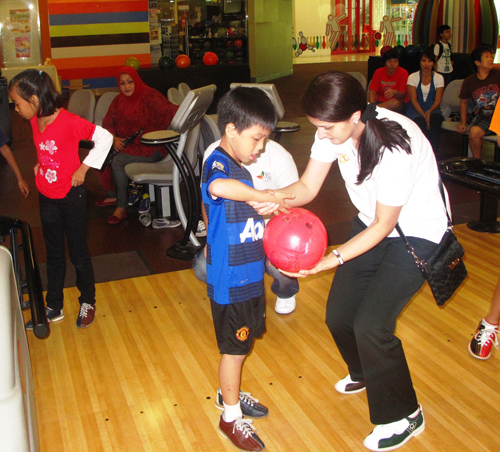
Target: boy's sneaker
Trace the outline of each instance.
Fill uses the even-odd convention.
[[[469,345],[469,353],[476,358],[484,360],[488,359],[490,357],[493,345],[498,348],[498,340],[497,336],[498,332],[498,325],[491,325],[482,320],[477,327],[474,336]]]
[[[413,417],[407,417],[395,422],[376,426],[370,435],[367,436],[363,442],[364,446],[373,451],[389,451],[397,449],[407,443],[412,437],[420,434],[425,428],[425,423],[421,405]]]
[[[148,211],[148,213],[144,213],[139,216],[139,220],[143,226],[148,227],[151,225],[152,221],[151,215]]]
[[[181,225],[181,221],[179,220],[170,220],[166,218],[161,218],[163,219],[154,219],[152,223],[152,227],[155,229],[170,228],[175,228]]]
[[[339,381],[335,384],[335,389],[339,392],[343,394],[353,394],[358,393],[365,390],[366,386],[364,381],[357,382],[352,380],[350,374],[343,379]]]
[[[276,303],[275,306],[275,311],[279,314],[284,315],[289,314],[295,310],[296,306],[296,297],[295,295],[289,298],[283,298],[277,297]]]
[[[208,234],[207,233],[206,227],[204,221],[199,220],[197,228],[195,235],[197,237],[204,237]]]
[[[240,450],[254,452],[263,451],[266,447],[251,424],[252,420],[240,418],[232,422],[225,422],[222,415],[220,416],[219,431],[222,436],[231,441],[234,446]]]
[[[128,206],[133,206],[137,203],[139,202],[140,197],[142,193],[142,186],[140,185],[133,185],[131,184],[130,186],[128,202]]]
[[[57,311],[52,309],[48,307],[46,307],[46,312],[47,318],[49,322],[55,322],[63,319],[64,318],[64,314],[62,309]],[[28,330],[32,330],[33,328],[33,320],[31,319],[25,324],[25,328]]]
[[[261,404],[260,404],[258,399],[252,397],[250,393],[246,393],[240,390],[239,396],[240,404],[241,409],[244,416],[251,418],[263,418],[268,416],[269,412],[268,408]],[[224,410],[223,399],[220,387],[218,388],[215,406],[220,410]]]
[[[76,326],[79,328],[86,328],[90,326],[94,322],[95,318],[95,314],[96,308],[94,304],[82,303],[80,307],[79,315],[78,316]]]
[[[138,209],[139,214],[143,214],[149,212],[150,208],[151,202],[149,195],[147,193],[143,195],[140,203]]]

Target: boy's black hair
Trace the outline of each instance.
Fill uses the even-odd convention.
[[[476,62],[477,61],[481,62],[482,55],[486,52],[490,53],[494,55],[495,53],[495,49],[491,45],[486,43],[482,43],[472,51],[471,56],[474,71],[477,71],[477,67]]]
[[[259,125],[270,132],[274,130],[277,122],[277,112],[271,99],[262,89],[254,87],[244,87],[240,86],[232,89],[223,95],[218,104],[217,111],[218,118],[217,124],[222,137],[225,133],[226,125],[233,123],[238,133],[257,125]]]
[[[14,89],[21,98],[27,102],[32,103],[32,96],[35,95],[39,100],[37,113],[37,117],[45,117],[50,116],[55,113],[56,109],[62,108],[63,104],[62,97],[55,89],[51,78],[46,72],[33,69],[26,69],[12,78],[9,84],[9,91]]]
[[[388,60],[393,59],[398,59],[399,62],[400,58],[400,55],[397,49],[393,48],[386,51],[383,56],[383,59],[384,65]]]
[[[441,39],[441,34],[450,29],[452,28],[448,25],[444,24],[440,26],[439,26],[437,30],[437,33],[438,41],[440,37]]]

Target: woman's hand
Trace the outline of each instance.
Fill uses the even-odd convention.
[[[115,149],[121,152],[125,148],[124,144],[124,140],[125,139],[114,136],[113,137],[113,145]]]
[[[329,253],[324,256],[316,266],[311,269],[307,270],[301,270],[298,272],[289,272],[279,269],[280,272],[290,277],[302,278],[319,273],[319,272],[335,268],[339,265],[339,260],[331,253]]]
[[[457,132],[460,133],[465,133],[467,129],[467,125],[465,124],[459,124],[456,129]]]
[[[430,119],[431,113],[432,112],[429,111],[425,112],[424,117],[425,120],[427,125],[427,129],[430,130]]]
[[[33,167],[35,178],[37,175],[39,170],[39,166],[40,166],[38,162],[34,167],[34,169]]]

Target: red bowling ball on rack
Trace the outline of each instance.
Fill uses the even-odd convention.
[[[326,228],[318,217],[310,211],[300,208],[292,208],[288,213],[275,216],[269,221],[264,230],[263,241],[264,250],[267,257],[274,266],[282,270],[290,272],[297,272],[301,270],[308,270],[312,268],[321,260],[325,253],[328,244]]]

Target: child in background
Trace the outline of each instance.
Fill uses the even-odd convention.
[[[95,318],[95,289],[93,268],[87,245],[88,217],[86,191],[83,185],[88,168],[101,168],[114,139],[106,130],[70,113],[62,107],[62,99],[55,89],[51,79],[45,72],[32,69],[28,69],[15,76],[9,83],[9,94],[15,105],[15,109],[21,117],[30,121],[35,145],[37,150],[38,162],[34,169],[39,196],[40,214],[47,255],[47,279],[48,283],[46,299],[48,320],[52,322],[63,319],[63,288],[66,269],[65,240],[67,240],[70,257],[76,271],[76,285],[80,292],[80,308],[76,327],[85,328],[91,325]],[[79,156],[79,144],[80,140],[92,140],[95,146],[81,164]],[[31,319],[26,325],[27,329],[33,329],[33,323]]]
[[[15,175],[17,179],[19,188],[24,196],[25,197],[29,196],[30,190],[29,186],[24,178],[20,170],[13,154],[8,144],[8,137],[0,129],[0,152],[7,162],[11,168]]]
[[[436,71],[443,76],[445,82],[445,86],[447,86],[451,80],[451,75],[453,70],[452,55],[451,39],[451,28],[447,25],[442,25],[438,28],[437,33],[439,40],[434,47],[434,53],[436,56]]]
[[[262,242],[265,220],[245,201],[259,201],[275,205],[283,205],[287,194],[271,195],[254,189],[251,175],[241,164],[254,161],[262,150],[277,121],[277,116],[272,102],[265,92],[257,88],[238,87],[227,92],[218,103],[218,126],[222,136],[220,146],[208,157],[203,166],[202,187],[203,205],[208,218],[206,255],[207,267],[207,292],[210,299],[216,337],[221,356],[219,371],[220,388],[216,397],[217,404],[223,411],[219,423],[219,432],[239,449],[245,451],[261,451],[266,447],[252,427],[251,421],[242,416],[261,418],[268,415],[268,409],[240,390],[242,366],[252,347],[254,339],[261,337],[265,330],[264,265],[265,259]]]

